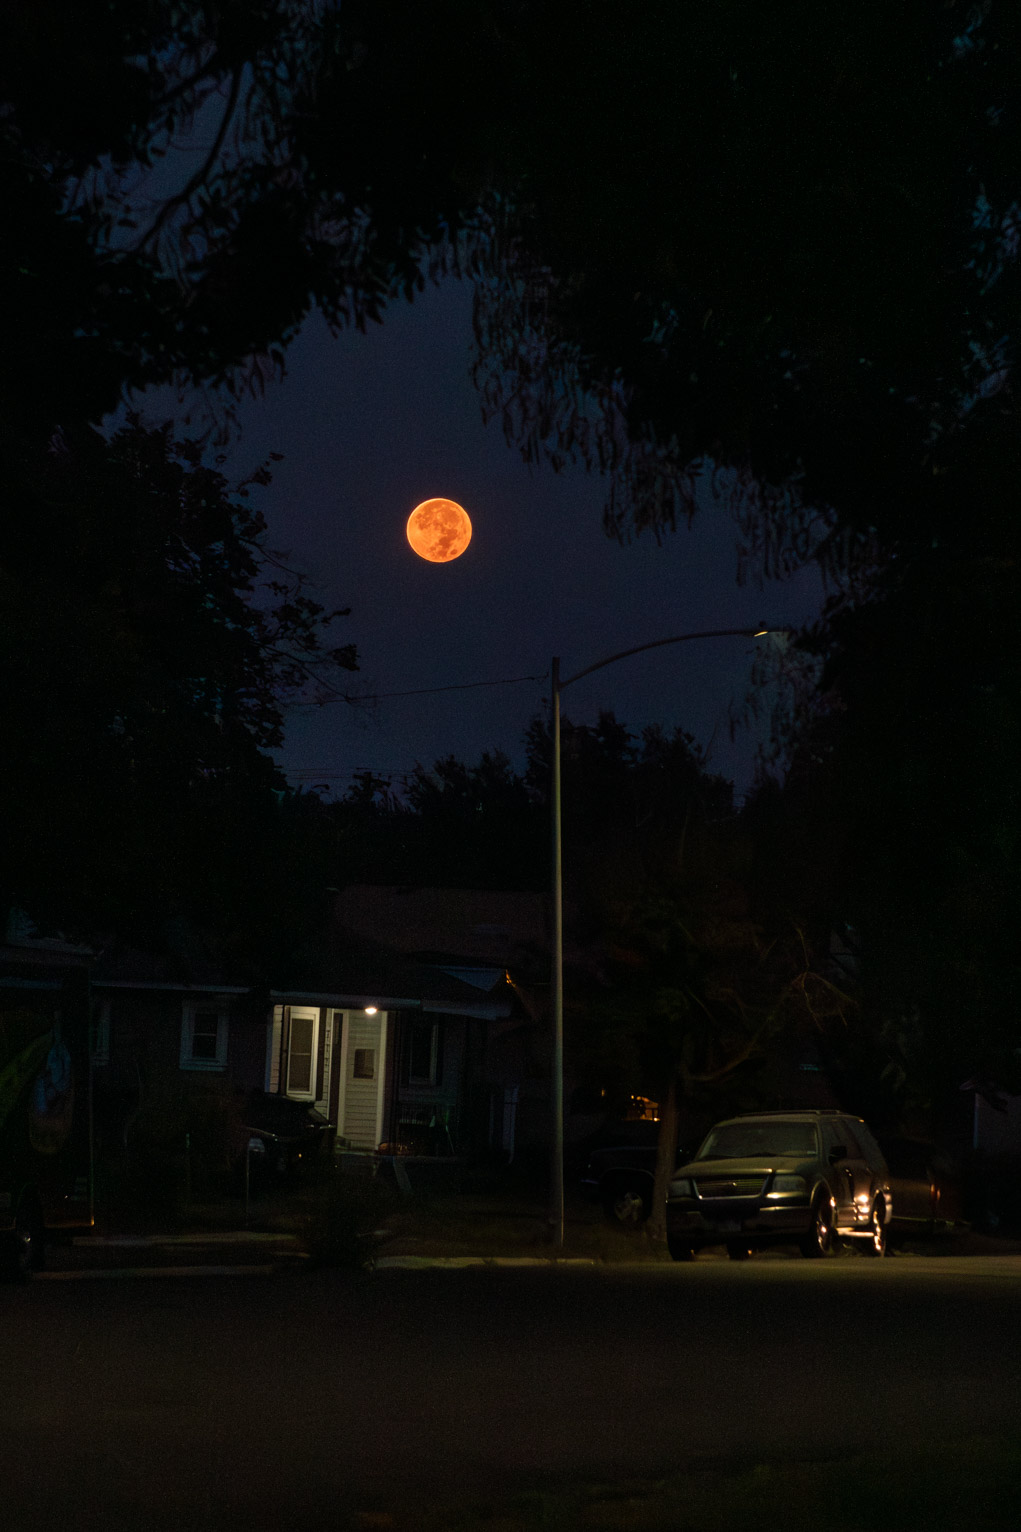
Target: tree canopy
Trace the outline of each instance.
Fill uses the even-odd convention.
[[[1018,605],[1016,488],[1021,455],[1016,380],[1021,234],[1021,119],[1017,106],[1021,13],[1007,0],[846,7],[835,0],[619,5],[602,0],[449,0],[427,7],[400,0],[114,0],[22,0],[5,8],[0,53],[0,171],[6,215],[0,248],[7,367],[2,380],[0,483],[9,527],[1,552],[4,569],[47,561],[53,434],[72,442],[133,390],[170,380],[229,399],[285,367],[286,345],[314,306],[335,326],[379,319],[388,302],[449,271],[475,282],[476,376],[483,406],[529,460],[582,460],[607,470],[609,530],[660,534],[694,513],[700,476],[741,521],[746,571],[755,576],[816,559],[835,582],[833,603],[804,646],[824,663],[821,696],[802,732],[799,771],[815,756],[843,832],[839,899],[861,934],[876,1010],[893,1028],[923,1014],[932,1042],[994,1031],[1001,1068],[1009,1067],[1018,881],[1016,755],[1021,689],[1011,627]],[[931,888],[950,891],[936,912]]]
[[[661,527],[693,509],[693,464],[735,473],[751,516],[758,552],[774,560],[804,557],[833,524],[889,537],[960,539],[962,494],[974,501],[965,539],[993,554],[1002,548],[1017,462],[1010,372],[1018,291],[1018,120],[1012,92],[1021,41],[1015,9],[1005,3],[847,7],[799,0],[779,13],[747,0],[623,11],[608,0],[415,4],[276,0],[71,6],[57,0],[8,7],[4,79],[7,198],[20,232],[5,286],[18,292],[25,339],[49,336],[46,397],[99,413],[121,389],[183,373],[195,384],[261,378],[314,304],[335,324],[378,318],[391,295],[414,293],[429,268],[463,270],[479,280],[479,374],[485,400],[527,455],[584,456],[615,469],[609,512],[614,527]],[[66,273],[56,307],[42,300],[56,270]]]
[[[236,934],[260,884],[258,855],[278,839],[273,807],[286,786],[266,751],[282,739],[282,708],[287,697],[308,696],[355,663],[353,645],[332,643],[329,628],[344,612],[327,612],[266,542],[266,522],[249,495],[271,477],[264,467],[233,488],[218,468],[203,465],[199,448],[131,419],[107,441],[93,434],[55,438],[39,472],[36,503],[8,521],[0,579],[0,680],[6,721],[0,756],[0,792],[9,806],[0,890],[39,919],[77,931],[151,935],[161,920],[188,916]]]

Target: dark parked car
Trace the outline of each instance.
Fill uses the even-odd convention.
[[[711,1130],[692,1159],[680,1166],[670,1185],[667,1208],[668,1245],[674,1260],[688,1259],[701,1247],[723,1243],[732,1259],[743,1259],[756,1249],[772,1244],[797,1243],[805,1257],[819,1257],[831,1252],[837,1238],[852,1238],[870,1253],[881,1257],[886,1251],[888,1229],[894,1208],[886,1160],[863,1120],[839,1112],[814,1110],[752,1114],[720,1122]]]
[[[238,1160],[243,1169],[243,1161],[250,1139],[258,1139],[263,1149],[253,1160],[253,1174],[292,1177],[318,1158],[324,1140],[332,1130],[332,1124],[309,1104],[282,1096],[254,1091],[244,1104],[241,1137],[238,1147]]]
[[[887,1163],[894,1211],[890,1226],[890,1233],[899,1237],[928,1237],[950,1231],[963,1220],[963,1189],[961,1172],[951,1156],[931,1143],[905,1137],[881,1136],[879,1142]]]
[[[627,1228],[637,1228],[646,1221],[650,1213],[657,1151],[658,1121],[642,1121],[619,1124],[619,1141],[591,1148],[580,1182],[583,1193],[591,1200],[600,1202],[608,1219]],[[690,1154],[690,1144],[678,1150],[678,1165]]]

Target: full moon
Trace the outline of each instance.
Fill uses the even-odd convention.
[[[445,498],[433,498],[420,503],[412,512],[408,520],[406,531],[408,542],[416,554],[429,562],[448,562],[460,556],[468,546],[472,533],[471,521],[463,508],[457,503]]]

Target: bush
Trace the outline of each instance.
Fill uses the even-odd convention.
[[[96,1165],[96,1214],[98,1226],[102,1229],[108,1225],[140,1234],[176,1227],[185,1212],[187,1173],[183,1147],[176,1153],[165,1144],[141,1137],[133,1140],[129,1151],[98,1155]]]
[[[241,1136],[241,1104],[237,1096],[224,1081],[207,1082],[190,1092],[187,1101],[185,1119],[189,1148],[191,1191],[206,1192],[220,1191],[228,1185],[234,1153]]]
[[[146,1098],[129,1118],[120,1143],[101,1140],[97,1157],[97,1211],[102,1221],[109,1219],[140,1232],[151,1227],[165,1228],[179,1223],[193,1197],[217,1193],[227,1186],[232,1142],[236,1139],[240,1108],[227,1083],[220,1081],[187,1082],[186,1086]]]
[[[396,1191],[375,1177],[348,1174],[331,1168],[323,1173],[304,1219],[301,1235],[307,1252],[318,1265],[357,1269],[368,1263],[372,1253],[372,1235],[397,1202]]]

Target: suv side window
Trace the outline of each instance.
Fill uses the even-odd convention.
[[[881,1149],[868,1127],[862,1122],[855,1122],[854,1131],[864,1148],[870,1165],[877,1169],[883,1169],[886,1165],[886,1161]]]
[[[839,1120],[838,1131],[847,1147],[849,1158],[863,1160],[867,1158],[859,1139],[859,1133],[860,1125],[846,1118]]]
[[[823,1158],[828,1161],[832,1150],[838,1146],[843,1146],[846,1152],[854,1154],[853,1147],[848,1141],[843,1132],[843,1122],[838,1120],[826,1119],[820,1123],[823,1142]]]

